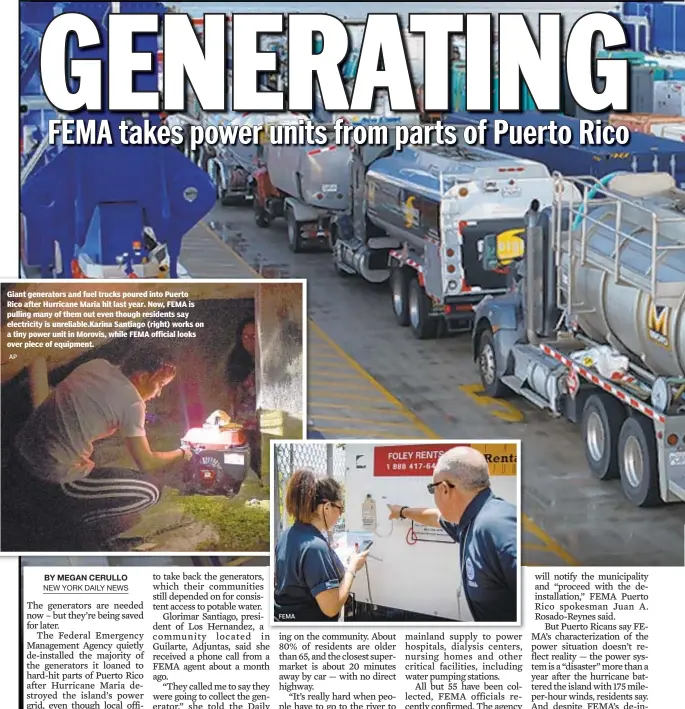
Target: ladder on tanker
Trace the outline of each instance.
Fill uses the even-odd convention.
[[[592,304],[574,302],[575,289],[578,267],[589,266],[604,272],[617,284],[635,288],[647,295],[655,306],[676,308],[685,298],[685,192],[677,189],[670,175],[659,173],[617,175],[601,180],[591,177],[566,178],[555,172],[555,188],[552,215],[553,246],[556,253],[557,279],[557,307],[568,315],[581,312],[581,308],[593,308]],[[676,268],[664,262],[676,251],[684,256]],[[657,199],[663,199],[661,215],[656,210]],[[571,183],[576,189],[563,189],[564,183]],[[604,219],[597,218],[598,206]],[[673,216],[662,216],[669,211]]]

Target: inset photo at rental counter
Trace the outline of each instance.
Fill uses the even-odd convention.
[[[276,626],[338,622],[358,624],[393,623],[440,625],[445,623],[520,624],[520,441],[380,441],[356,440],[343,442],[303,441],[273,441],[271,458],[273,539],[272,560],[272,623]]]
[[[272,437],[293,438],[304,433],[305,281],[142,281],[57,281],[2,283],[2,552],[27,553],[269,553],[269,443]],[[183,330],[175,327],[184,308],[190,316]],[[57,319],[67,330],[49,327]],[[46,323],[40,330],[30,324],[39,321]]]

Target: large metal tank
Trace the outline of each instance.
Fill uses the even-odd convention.
[[[524,171],[527,178],[549,179],[549,172],[544,165],[477,147],[468,147],[440,145],[424,145],[419,147],[409,146],[372,162],[366,173],[366,211],[369,221],[391,237],[408,242],[421,253],[426,245],[426,237],[440,240],[440,213],[444,197],[454,200],[454,192],[448,193],[459,185],[471,185],[474,197],[477,193],[480,198],[460,208],[463,219],[472,220],[474,211],[480,210],[478,221],[510,219],[514,216],[521,222],[531,200],[514,195],[505,199],[500,197],[501,192],[476,191],[475,185],[483,185],[487,182],[502,189],[519,170]],[[539,193],[536,198],[546,202]],[[551,180],[549,188],[551,198]]]
[[[367,216],[369,221],[391,237],[408,242],[421,254],[426,244],[426,235],[439,240],[439,213],[443,195],[440,182],[440,174],[454,176],[463,175],[465,182],[469,180],[472,172],[469,168],[478,166],[490,157],[497,159],[500,157],[478,148],[468,148],[471,159],[466,159],[464,150],[458,146],[406,146],[401,150],[381,157],[370,164],[366,174],[366,192]],[[506,155],[504,161],[512,161]]]
[[[659,196],[621,203],[621,232],[628,232],[641,243],[625,242],[621,248],[620,266],[626,280],[632,279],[634,284],[641,277],[648,281],[651,265],[652,221],[649,209],[659,217],[674,220],[660,224],[658,242],[659,247],[683,247],[682,250],[662,251],[657,267],[658,292],[663,289],[665,296],[654,306],[648,287],[617,284],[611,269],[576,262],[573,298],[574,304],[583,303],[576,317],[584,332],[598,342],[610,344],[625,354],[638,358],[647,369],[658,375],[685,376],[685,210],[685,191],[668,191]],[[616,206],[602,205],[588,211],[591,217],[602,222],[601,226],[588,223],[588,261],[593,262],[593,257],[605,257],[607,265],[612,262],[616,239]],[[639,209],[640,203],[649,210]]]
[[[351,154],[349,147],[335,145],[333,128],[327,131],[328,141],[322,145],[275,145],[267,142],[264,147],[264,157],[272,185],[284,193],[313,207],[328,210],[339,211],[347,209],[349,205],[350,190],[349,186]]]

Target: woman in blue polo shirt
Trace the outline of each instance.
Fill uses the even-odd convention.
[[[312,470],[297,470],[289,480],[285,502],[286,512],[295,519],[294,524],[282,533],[276,545],[275,561],[274,616],[276,621],[295,621],[324,622],[336,621],[349,596],[356,573],[365,565],[366,553],[351,555],[346,569],[329,544],[328,534],[344,511],[342,488],[338,482],[331,478],[317,476]]]

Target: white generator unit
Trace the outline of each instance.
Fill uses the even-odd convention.
[[[651,132],[658,137],[685,142],[685,120],[681,123],[661,123],[653,126]]]
[[[433,467],[441,454],[457,445],[472,445],[489,457],[492,491],[519,507],[518,442],[509,442],[483,444],[425,443],[395,445],[360,443],[346,444],[345,513],[348,551],[369,538],[373,540],[365,568],[358,572],[352,589],[358,602],[420,614],[457,621],[472,621],[462,587],[459,547],[442,529],[421,526],[409,520],[389,520],[388,504],[435,508],[434,498],[426,488],[432,480]],[[338,548],[339,555],[344,556],[347,550]]]
[[[685,116],[685,83],[673,80],[659,81],[654,83],[654,112],[658,114],[681,116]]]

